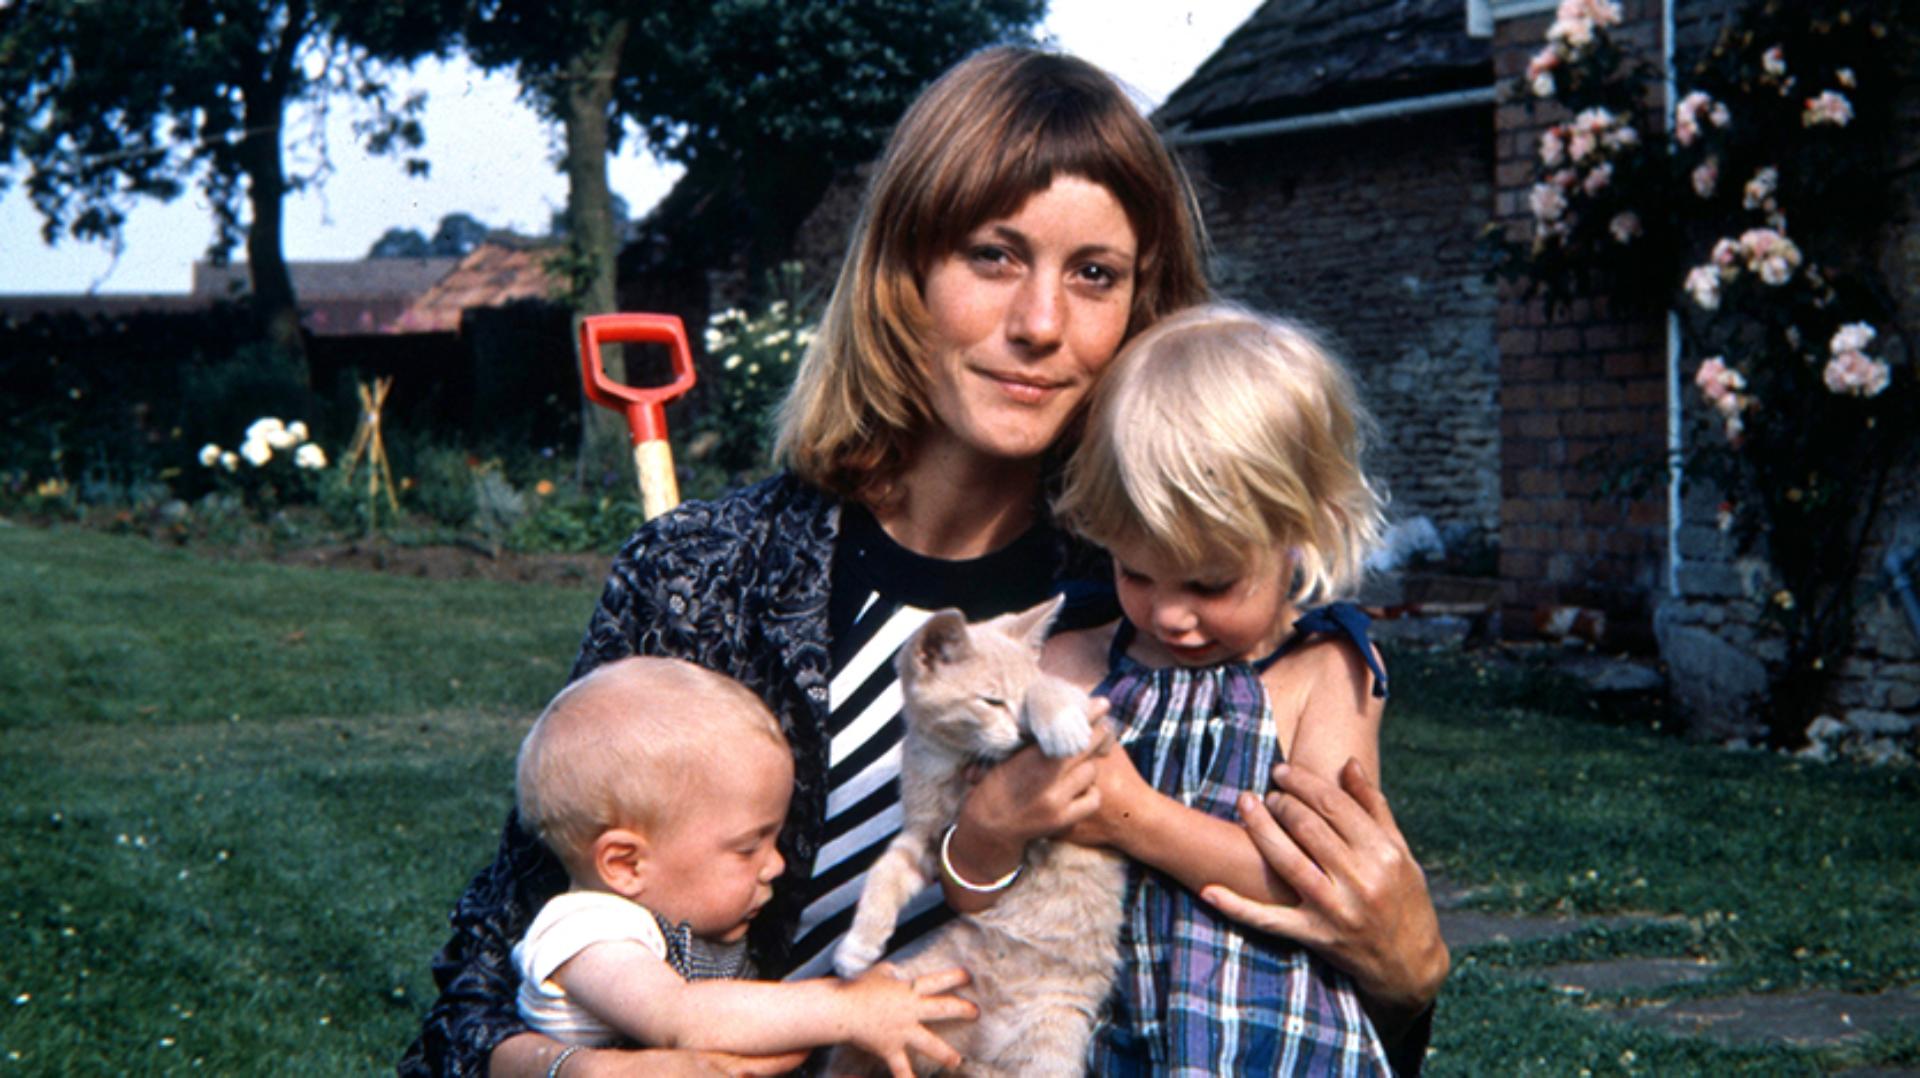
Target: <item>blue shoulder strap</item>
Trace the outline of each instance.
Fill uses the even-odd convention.
[[[1343,636],[1356,648],[1373,675],[1372,695],[1385,700],[1389,694],[1387,677],[1370,644],[1367,631],[1372,619],[1353,603],[1336,602],[1307,612],[1294,622],[1294,633],[1270,655],[1255,665],[1256,670],[1263,671],[1309,636],[1326,632]]]

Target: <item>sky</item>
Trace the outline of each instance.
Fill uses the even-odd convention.
[[[326,138],[333,171],[323,184],[287,198],[285,254],[292,260],[359,259],[389,227],[413,228],[430,237],[444,214],[467,212],[489,226],[542,235],[566,198],[566,183],[555,167],[558,132],[519,100],[511,75],[488,75],[457,59],[424,63],[395,81],[398,90],[422,89],[428,93],[425,157],[432,163],[428,179],[409,178],[397,159],[369,157],[351,138],[351,107],[337,102],[321,126],[310,113],[289,115],[289,170],[311,170],[321,158],[309,144],[319,132]],[[41,236],[41,220],[15,181],[0,200],[0,293],[161,293],[189,291],[192,263],[206,253],[214,221],[203,199],[191,188],[171,203],[143,202],[130,216],[118,257],[105,245],[79,243],[69,238],[50,249]],[[1103,67],[1139,92],[1147,108],[1161,102],[1256,8],[1261,0],[1053,0],[1043,28],[1061,47]],[[653,161],[640,141],[632,138],[610,162],[610,184],[638,217],[668,191],[679,171]]]

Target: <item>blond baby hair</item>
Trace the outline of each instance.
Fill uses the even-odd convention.
[[[1177,312],[1137,337],[1117,356],[1095,392],[1086,431],[1069,465],[1055,511],[1064,523],[1100,545],[1143,543],[1182,567],[1247,570],[1262,552],[1287,551],[1295,560],[1294,603],[1320,602],[1349,592],[1360,582],[1365,555],[1377,539],[1381,523],[1381,501],[1359,466],[1367,419],[1346,369],[1313,334],[1298,324],[1220,303]]]
[[[777,722],[760,699],[733,679],[678,659],[631,656],[599,667],[559,692],[524,738],[516,764],[516,788],[519,817],[564,863],[577,880],[591,876],[587,862],[596,838],[611,828],[630,827],[652,836],[675,822],[680,807],[696,801],[701,784],[746,743],[760,739],[786,753],[787,745]]]

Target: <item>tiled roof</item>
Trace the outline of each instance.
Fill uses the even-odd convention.
[[[1191,132],[1493,85],[1490,41],[1468,36],[1464,0],[1268,0],[1155,112],[1155,121],[1168,132]]]
[[[513,300],[550,297],[560,286],[544,267],[553,252],[549,247],[512,247],[484,242],[459,261],[458,265],[416,299],[408,308],[384,328],[389,332],[453,332],[459,329],[462,313],[469,308],[498,306]]]
[[[460,259],[448,257],[430,258],[395,258],[340,261],[290,261],[288,266],[296,296],[303,306],[320,301],[347,299],[394,299],[412,301],[458,266]],[[193,295],[211,299],[235,297],[250,290],[247,263],[233,263],[219,267],[200,261],[193,268]]]

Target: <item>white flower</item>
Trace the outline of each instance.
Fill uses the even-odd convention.
[[[272,447],[264,440],[250,439],[240,447],[239,454],[252,465],[258,467],[265,465],[272,457]]]
[[[1693,170],[1690,177],[1692,186],[1697,195],[1703,199],[1712,197],[1717,187],[1718,171],[1717,157],[1710,156]]]
[[[1724,277],[1730,279],[1737,274],[1742,255],[1740,243],[1732,238],[1722,238],[1715,243],[1710,257],[1713,265],[1719,269]]]
[[[1852,68],[1843,67],[1836,70],[1835,74],[1836,80],[1843,88],[1852,89],[1856,87],[1856,78]]]
[[[1616,215],[1609,223],[1609,230],[1617,242],[1625,245],[1642,234],[1642,225],[1638,215],[1631,211],[1625,211]]]
[[[1551,183],[1538,183],[1532,187],[1529,197],[1530,207],[1536,219],[1542,221],[1554,221],[1560,219],[1566,211],[1567,204],[1563,191],[1559,185]]]
[[[1591,43],[1594,27],[1592,19],[1582,16],[1572,16],[1563,15],[1555,19],[1546,34],[1549,41],[1563,44],[1574,50],[1580,49]]]
[[[297,468],[308,470],[317,470],[325,468],[327,464],[327,459],[323,449],[319,445],[309,442],[299,446],[294,455],[294,462]]]
[[[1582,184],[1582,188],[1589,197],[1598,196],[1611,182],[1614,170],[1612,164],[1608,162],[1603,162],[1598,165],[1587,175]]]
[[[309,430],[304,422],[297,420],[287,425],[287,433],[292,438],[294,445],[307,441],[309,437]]]
[[[1802,116],[1803,126],[1830,125],[1845,127],[1853,117],[1853,111],[1849,100],[1838,92],[1829,90],[1807,100]]]
[[[1540,135],[1539,148],[1539,157],[1542,165],[1548,168],[1556,168],[1564,161],[1565,151],[1565,142],[1561,135],[1561,129],[1557,127],[1549,127]]]
[[[222,469],[230,473],[237,471],[239,459],[233,451],[223,451],[219,458],[219,464]]]
[[[1699,307],[1709,311],[1718,309],[1720,299],[1720,272],[1714,265],[1703,265],[1692,268],[1686,277],[1685,288]]]
[[[1541,98],[1550,98],[1557,92],[1554,77],[1551,73],[1543,73],[1533,77],[1530,82],[1530,88],[1534,96]]]
[[[199,450],[198,459],[201,465],[209,468],[215,466],[221,458],[223,450],[217,444],[207,443]]]
[[[1773,166],[1766,166],[1757,171],[1752,179],[1745,185],[1743,201],[1744,208],[1751,210],[1759,209],[1766,205],[1777,188],[1778,180],[1778,172]]]
[[[1875,328],[1870,324],[1862,322],[1845,324],[1832,336],[1830,343],[1830,353],[1837,355],[1844,352],[1863,352],[1877,336]]]
[[[1596,136],[1590,131],[1576,127],[1572,132],[1567,143],[1568,155],[1573,161],[1578,162],[1583,160],[1593,153],[1597,145]]]
[[[1629,125],[1623,123],[1605,133],[1602,137],[1603,143],[1610,149],[1618,150],[1637,145],[1639,141],[1639,136],[1636,129]]]
[[[285,427],[281,420],[275,417],[264,417],[257,420],[247,428],[244,437],[245,442],[263,442],[271,445],[274,439],[285,436]]]
[[[1890,379],[1889,366],[1858,351],[1846,351],[1834,356],[1824,368],[1823,378],[1826,385],[1833,393],[1868,397],[1876,396],[1886,388]]]
[[[727,356],[723,363],[723,369],[731,371],[737,368],[742,363],[742,356],[737,353]]]
[[[1785,75],[1787,68],[1784,58],[1783,46],[1775,45],[1764,52],[1762,59],[1762,66],[1766,74],[1775,78]]]

